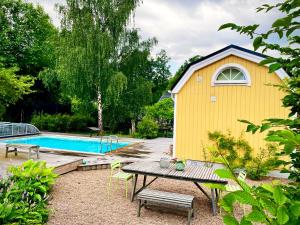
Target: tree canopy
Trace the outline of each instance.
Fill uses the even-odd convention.
[[[185,60],[185,61],[179,68],[176,72],[174,76],[169,80],[168,86],[167,86],[169,90],[172,89],[172,88],[181,76],[182,74],[189,64],[194,62],[202,58],[202,56],[198,55],[196,55],[192,57],[187,60]]]
[[[31,87],[33,84],[34,80],[29,76],[18,76],[17,77],[16,72],[18,72],[18,68],[14,67],[10,68],[9,69],[5,68],[0,64],[0,119],[2,119],[2,117],[8,105],[13,104],[18,100],[22,98],[22,96],[31,93]]]
[[[67,0],[65,5],[58,6],[61,17],[62,15],[60,42],[61,40],[60,55],[58,61],[58,68],[59,78],[62,83],[63,90],[70,95],[88,102],[93,101],[97,102],[98,108],[98,127],[103,131],[103,124],[102,117],[103,105],[110,101],[107,97],[113,95],[117,97],[127,84],[126,78],[118,69],[117,62],[122,49],[123,44],[126,39],[126,27],[139,1],[135,0],[110,1],[108,0],[90,0],[86,1],[78,0]],[[112,88],[112,84],[117,85]]]
[[[55,47],[52,40],[55,38],[56,30],[52,24],[48,15],[46,14],[41,6],[35,6],[31,3],[27,3],[22,0],[2,0],[0,3],[0,48],[0,62],[2,62],[5,67],[10,67],[17,66],[20,68],[18,72],[20,74],[37,75],[42,70],[55,62],[53,51]]]

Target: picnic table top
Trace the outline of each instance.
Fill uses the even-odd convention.
[[[122,169],[124,172],[138,174],[160,177],[173,179],[191,181],[195,182],[208,183],[214,183],[225,184],[229,182],[225,179],[221,178],[214,173],[215,169],[203,166],[191,165],[187,165],[183,171],[177,171],[174,163],[171,163],[169,168],[160,168],[160,162],[137,162],[124,166]]]
[[[8,143],[7,142],[6,147],[24,148],[28,149],[31,148],[37,148],[41,147],[39,145],[25,144]]]

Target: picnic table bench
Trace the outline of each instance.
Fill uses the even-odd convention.
[[[161,178],[173,179],[183,181],[188,181],[193,182],[198,189],[211,201],[213,215],[216,215],[217,209],[216,203],[218,198],[218,192],[215,188],[211,188],[211,193],[210,195],[202,188],[200,184],[205,183],[223,184],[227,184],[228,182],[227,180],[220,177],[214,173],[215,169],[203,166],[193,165],[187,165],[183,171],[177,171],[174,163],[170,164],[170,168],[160,168],[159,162],[155,162],[139,162],[133,163],[123,167],[122,170],[127,173],[131,173],[135,174],[133,181],[133,187],[132,192],[131,201],[133,201],[135,196],[144,189],[156,180],[156,179]],[[138,175],[143,175],[143,183],[142,187],[138,190],[136,190]],[[151,181],[147,183],[147,176],[155,177]]]
[[[188,210],[188,225],[189,225],[191,221],[191,217],[193,216],[193,208],[194,196],[182,194],[161,191],[148,189],[143,189],[137,196],[138,201],[139,199],[138,210],[138,217],[140,216],[140,212],[142,207],[147,205],[149,203],[147,202],[153,203],[169,205],[172,205],[178,207],[183,208]]]
[[[17,156],[18,152],[24,151],[28,152],[28,159],[30,159],[32,155],[32,154],[36,154],[37,159],[39,159],[39,150],[40,146],[36,145],[24,144],[6,144],[6,148],[5,157],[6,158],[8,157],[8,153],[15,153],[15,156]]]

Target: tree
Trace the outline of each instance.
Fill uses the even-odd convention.
[[[126,42],[123,47],[120,55],[118,65],[119,65],[119,69],[127,78],[127,86],[117,102],[114,102],[107,107],[105,107],[104,114],[104,118],[110,129],[114,130],[119,127],[123,129],[128,129],[128,126],[131,126],[131,132],[135,134],[136,123],[141,117],[145,106],[150,105],[159,98],[166,87],[170,73],[168,63],[168,58],[164,50],[160,52],[155,56],[152,56],[152,49],[157,44],[157,40],[153,38],[146,40],[142,40],[137,30],[128,30],[127,35]]]
[[[280,57],[268,57],[259,64],[264,65],[268,65],[270,73],[282,68],[288,72],[291,78],[285,80],[284,84],[278,87],[286,91],[286,95],[283,99],[283,105],[291,109],[290,116],[297,115],[293,117],[281,119],[279,118],[265,119],[261,125],[256,125],[248,121],[243,120],[241,121],[248,124],[247,131],[254,133],[267,131],[266,141],[278,143],[281,148],[281,155],[289,159],[276,161],[285,167],[282,172],[289,173],[289,184],[276,183],[270,184],[263,184],[256,187],[251,187],[234,176],[231,166],[223,156],[221,156],[228,170],[221,169],[216,171],[219,176],[234,180],[241,188],[241,190],[233,192],[225,196],[221,201],[221,205],[227,213],[223,218],[225,224],[250,224],[258,222],[264,224],[300,224],[300,195],[299,191],[300,185],[300,125],[299,110],[300,103],[299,99],[300,87],[300,52],[299,45],[300,41],[299,34],[300,25],[299,20],[300,4],[300,0],[287,0],[273,5],[265,4],[257,8],[258,12],[263,11],[278,10],[285,16],[275,20],[272,25],[271,29],[266,32],[262,33],[257,32],[259,25],[242,26],[232,23],[228,23],[221,26],[219,30],[228,28],[238,31],[239,33],[248,35],[253,41],[253,45],[255,50],[263,47],[263,51],[274,50],[279,53]],[[236,202],[252,206],[249,214],[243,216],[239,222],[235,217],[233,211],[233,206]],[[271,41],[270,37],[278,36],[277,42]]]
[[[168,86],[167,86],[169,90],[172,89],[172,88],[180,77],[189,64],[194,62],[202,58],[202,56],[198,55],[196,55],[192,57],[185,61],[179,68],[176,72],[174,76],[169,80]]]
[[[2,62],[5,67],[9,68],[17,65],[19,68],[18,74],[26,74],[35,76],[46,67],[54,63],[54,54],[53,54],[55,47],[53,41],[57,31],[50,21],[50,19],[41,6],[35,6],[31,3],[27,3],[22,0],[2,0],[0,3],[1,14],[0,12],[0,62]]]
[[[159,126],[160,131],[165,135],[167,136],[167,132],[172,130],[173,126],[174,114],[174,103],[172,99],[170,98],[166,98],[159,101],[153,105],[151,106],[147,106],[145,110],[145,116],[154,119],[154,121],[156,121]]]
[[[153,103],[156,103],[167,88],[168,84],[168,81],[171,76],[170,67],[168,63],[170,59],[167,55],[166,50],[162,50],[157,54],[156,58],[152,58],[151,61],[152,66],[151,77],[148,79],[152,80],[152,81],[154,85],[152,90],[153,94]]]
[[[34,84],[31,89],[35,90],[30,94],[25,96],[6,109],[5,118],[11,120],[18,121],[29,118],[34,111],[38,111],[42,109],[48,111],[46,106],[50,106],[55,109],[58,105],[55,96],[57,92],[49,92],[37,77],[40,72],[54,67],[55,63],[55,54],[57,30],[51,22],[50,17],[46,14],[41,6],[36,6],[23,0],[2,0],[0,3],[0,63],[2,63],[5,68],[18,67],[19,69],[16,73],[21,76],[24,74],[37,78]],[[43,101],[40,99],[47,99],[47,101]]]
[[[18,76],[17,77],[16,72],[18,72],[18,68],[8,68],[10,69],[4,68],[0,63],[0,119],[2,119],[2,117],[8,105],[13,104],[18,100],[22,98],[22,96],[28,94],[32,92],[30,88],[33,84],[34,80],[31,77],[27,76]]]
[[[117,63],[119,55],[121,52],[123,43],[126,38],[126,27],[133,12],[139,2],[138,0],[123,0],[119,1],[101,0],[89,0],[85,1],[79,0],[67,0],[65,5],[58,6],[61,17],[62,15],[60,40],[62,45],[60,49],[60,56],[58,60],[58,64],[59,78],[62,83],[63,90],[67,92],[70,96],[74,96],[79,99],[88,102],[97,101],[98,109],[98,127],[103,132],[103,121],[102,116],[103,106],[109,102],[109,95],[119,96],[121,91],[123,90],[127,82],[126,78],[118,69]]]

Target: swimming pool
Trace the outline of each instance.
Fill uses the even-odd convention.
[[[43,148],[57,149],[62,150],[79,152],[88,153],[105,153],[128,145],[130,144],[126,142],[118,143],[102,142],[101,144],[100,140],[95,139],[67,137],[49,136],[36,136],[38,137],[18,138],[17,139],[1,140],[0,142],[4,143],[25,144],[29,144],[38,145]]]

